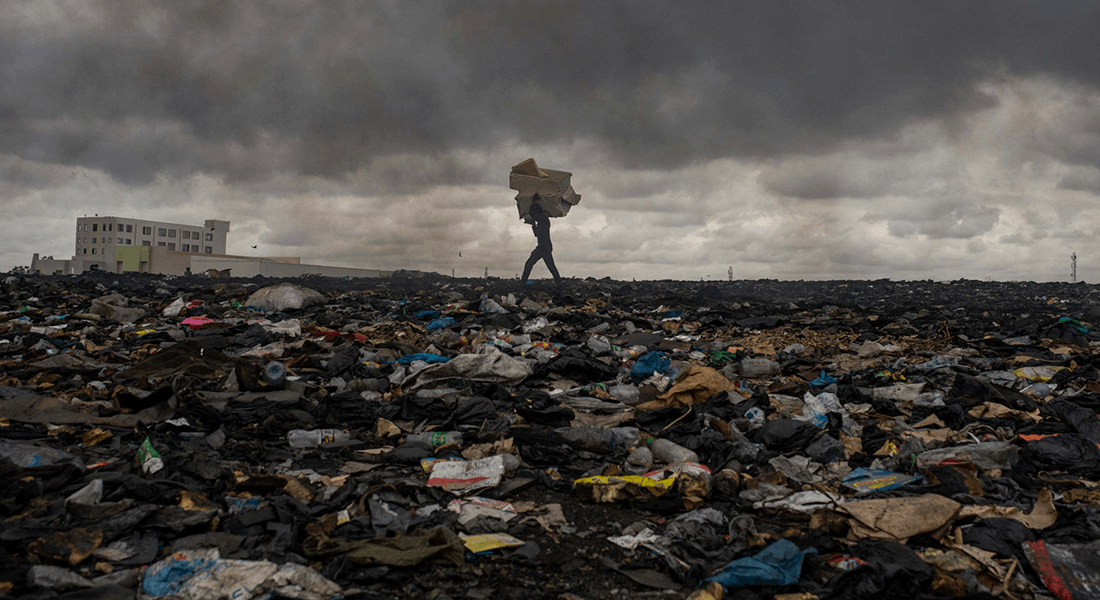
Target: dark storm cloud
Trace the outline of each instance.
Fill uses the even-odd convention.
[[[47,163],[95,167],[130,182],[148,181],[158,173],[209,172],[231,180],[261,180],[281,171],[336,179],[367,168],[380,157],[396,153],[432,155],[447,150],[484,148],[519,142],[539,146],[587,138],[599,148],[610,166],[660,170],[722,156],[758,158],[829,151],[845,140],[886,137],[914,121],[933,119],[947,125],[994,102],[976,84],[998,74],[1043,75],[1094,86],[1098,83],[1100,4],[1070,1],[1034,3],[984,1],[919,3],[855,2],[488,2],[216,2],[132,2],[76,3],[4,29],[0,61],[0,151]],[[134,120],[160,125],[134,139],[125,124]],[[386,184],[405,190],[418,174],[401,171]],[[64,36],[50,32],[76,21],[89,23]]]
[[[893,236],[903,238],[918,235],[925,236],[931,239],[966,239],[988,233],[998,223],[1001,213],[1001,208],[958,200],[942,200],[937,202],[927,203],[915,203],[894,209],[888,214],[868,214],[865,218],[866,222],[887,221],[889,233]]]
[[[905,165],[899,161],[839,160],[834,157],[816,157],[807,159],[796,159],[768,165],[761,173],[759,180],[764,189],[779,195],[800,199],[871,198],[889,194],[894,186],[905,178],[906,174],[897,171]]]
[[[1075,167],[1062,178],[1058,185],[1059,188],[1063,189],[1096,193],[1100,193],[1100,168],[1092,167]]]

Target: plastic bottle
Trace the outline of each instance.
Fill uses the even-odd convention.
[[[778,374],[780,370],[780,365],[773,361],[763,358],[745,358],[740,363],[740,374],[744,377],[764,377]]]
[[[463,436],[461,432],[455,431],[450,431],[444,432],[438,431],[413,434],[406,437],[405,442],[421,442],[429,445],[434,449],[449,445],[462,445],[463,441]]]
[[[646,446],[639,446],[630,453],[627,458],[623,468],[626,473],[633,475],[641,475],[649,471],[653,461],[653,455],[651,450]]]
[[[639,429],[634,427],[613,427],[608,429],[613,436],[615,448],[630,448],[638,445],[641,441],[641,434]]]
[[[317,447],[325,443],[346,441],[350,439],[350,435],[346,432],[334,429],[327,429],[307,430],[295,429],[288,432],[287,438],[290,446],[293,448],[306,448]]]
[[[610,454],[616,446],[615,436],[610,430],[598,427],[568,427],[557,430],[573,447],[586,451],[601,454]]]
[[[531,335],[522,334],[524,335],[513,335],[509,336],[508,342],[515,346],[519,346],[526,345],[531,343]]]
[[[612,347],[610,343],[604,336],[594,335],[587,340],[587,346],[596,354],[602,354],[611,351]]]
[[[628,405],[634,405],[639,403],[640,399],[640,391],[638,387],[633,385],[616,385],[609,388],[608,392],[614,397],[621,402]]]
[[[278,361],[271,361],[265,365],[262,375],[263,381],[269,385],[280,386],[284,384],[287,372],[285,365]]]
[[[681,446],[669,440],[663,439],[655,439],[651,438],[646,442],[652,452],[655,459],[669,464],[681,462],[687,462],[698,463],[699,459],[696,453]]]

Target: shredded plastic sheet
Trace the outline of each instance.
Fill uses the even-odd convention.
[[[1023,543],[1023,547],[1029,563],[1040,576],[1044,584],[1051,593],[1060,600],[1092,600],[1098,597],[1096,590],[1100,588],[1100,542],[1076,545],[1056,545],[1041,541]]]
[[[894,490],[908,484],[919,481],[923,478],[919,476],[910,476],[882,469],[862,468],[857,468],[842,480],[844,486],[857,491],[866,493],[873,492]]]

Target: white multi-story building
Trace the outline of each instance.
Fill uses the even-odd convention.
[[[389,276],[390,271],[349,267],[336,267],[302,264],[300,257],[271,257],[226,255],[227,235],[231,226],[228,221],[206,220],[203,226],[96,215],[77,218],[74,256],[70,259],[41,258],[34,253],[31,263],[31,272],[52,275],[72,275],[91,270],[100,270],[115,273],[149,273],[175,275],[196,274],[214,271],[240,277],[288,277],[310,274],[333,276],[374,277]]]
[[[97,217],[82,217],[77,219],[74,258],[111,263],[115,261],[119,248],[129,246],[165,247],[169,250],[189,253],[223,255],[226,251],[226,240],[230,225],[228,221],[206,220],[203,226],[189,225],[110,216]]]

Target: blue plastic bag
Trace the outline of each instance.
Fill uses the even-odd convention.
[[[671,362],[668,356],[662,352],[654,351],[639,357],[631,368],[630,373],[632,380],[637,384],[651,376],[655,372],[663,374],[668,371],[671,366]]]
[[[808,383],[811,387],[822,388],[832,384],[837,384],[838,380],[834,377],[828,374],[823,370],[820,371],[820,376]]]
[[[773,586],[797,584],[801,572],[803,560],[806,554],[817,554],[816,549],[799,550],[796,545],[784,538],[770,545],[754,556],[741,558],[730,563],[717,575],[708,579],[729,588],[756,585],[766,585]]]
[[[441,317],[433,320],[426,325],[426,330],[434,330],[446,328],[456,324],[454,317]]]
[[[402,365],[407,365],[415,361],[422,361],[430,364],[443,363],[447,362],[451,359],[437,354],[427,353],[415,353],[400,357],[396,362]]]

